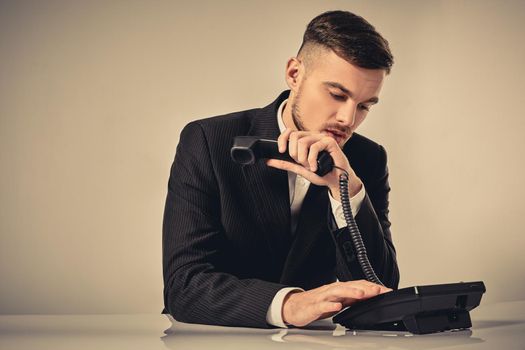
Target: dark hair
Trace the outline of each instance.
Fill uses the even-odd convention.
[[[389,73],[393,64],[393,58],[389,46],[388,41],[381,36],[370,23],[363,18],[348,11],[329,11],[315,17],[308,25],[303,37],[303,41],[299,53],[303,48],[312,44],[316,44],[332,50],[339,56],[351,63],[363,68],[376,69],[384,69]]]

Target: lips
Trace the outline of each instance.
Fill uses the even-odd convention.
[[[347,134],[338,130],[334,129],[325,129],[325,131],[328,135],[332,137],[336,140],[338,144],[340,144],[346,140],[348,136]]]

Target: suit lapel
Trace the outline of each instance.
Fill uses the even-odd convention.
[[[300,269],[318,240],[320,235],[329,235],[327,223],[327,213],[329,202],[327,188],[323,186],[318,186],[311,184],[303,202],[300,213],[297,227],[293,242],[286,260],[280,281],[285,284],[290,283],[297,283],[297,278],[301,276]]]
[[[243,166],[242,171],[248,185],[253,207],[260,232],[265,236],[269,247],[276,259],[273,263],[278,267],[282,267],[291,241],[290,232],[290,207],[287,172],[267,166],[264,161],[260,160],[255,165]],[[248,135],[271,139],[276,139],[280,134],[277,121],[277,110],[282,101],[288,97],[289,92],[285,91],[270,105],[258,111],[252,122]]]

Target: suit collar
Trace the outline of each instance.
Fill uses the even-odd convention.
[[[251,126],[248,132],[248,136],[260,136],[266,138],[273,139],[277,139],[280,134],[279,128],[277,120],[277,116],[278,108],[282,102],[288,98],[291,90],[286,90],[281,93],[274,101],[265,107],[258,110],[255,116],[252,120]]]

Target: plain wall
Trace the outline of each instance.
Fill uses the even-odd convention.
[[[380,104],[374,108],[358,131],[385,146],[389,157],[392,230],[401,271],[401,286],[475,280],[484,280],[488,290],[482,303],[523,299],[525,293],[524,184],[525,122],[521,104],[525,69],[524,35],[525,1],[71,1],[0,1],[0,313],[113,313],[160,312],[162,307],[161,225],[169,171],[182,126],[192,120],[267,105],[285,88],[284,71],[287,59],[297,53],[306,24],[319,13],[333,9],[350,10],[367,18],[389,41],[397,62],[383,89]]]

